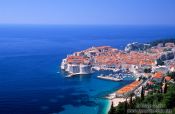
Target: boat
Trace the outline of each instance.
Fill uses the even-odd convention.
[[[119,72],[121,70],[119,69],[113,69],[113,72]]]
[[[77,74],[70,74],[64,77],[71,77]]]

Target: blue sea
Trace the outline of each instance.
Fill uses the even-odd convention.
[[[123,49],[126,44],[132,42],[149,42],[157,39],[168,38],[175,38],[175,27],[169,26],[89,26],[47,25],[1,25],[0,28],[0,114],[106,114],[109,107],[109,101],[103,97],[112,92],[113,92],[127,84],[131,83],[134,79],[128,78],[121,82],[115,82],[97,79],[96,77],[100,75],[100,71],[89,75],[81,75],[70,78],[64,78],[67,74],[60,70],[60,63],[62,59],[66,57],[66,55],[78,51],[94,46],[110,45],[116,48]]]

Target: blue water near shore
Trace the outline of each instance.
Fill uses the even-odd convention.
[[[127,79],[121,82],[116,82],[101,80],[95,77],[101,73],[98,72],[90,75],[78,76],[71,78],[65,78],[66,74],[60,70],[59,66],[62,59],[66,57],[66,55],[78,51],[94,46],[109,45],[121,49],[128,43],[134,41],[143,42],[147,42],[162,38],[175,38],[175,27],[151,26],[62,26],[40,25],[35,26],[33,25],[1,25],[0,28],[0,114],[53,114],[51,113],[59,114],[105,114],[108,107],[109,101],[103,98],[106,95],[116,90],[133,81],[133,79]]]

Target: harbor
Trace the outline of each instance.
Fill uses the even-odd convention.
[[[152,85],[156,82],[157,83],[161,83],[165,76],[167,72],[174,69],[174,58],[174,52],[175,44],[171,43],[167,43],[166,42],[165,47],[160,47],[161,44],[158,45],[142,52],[143,51],[128,51],[130,45],[137,45],[148,46],[148,44],[147,44],[131,43],[133,44],[128,44],[125,49],[125,51],[121,51],[117,49],[110,47],[111,46],[92,47],[82,51],[73,53],[72,55],[68,55],[67,58],[63,59],[61,65],[61,69],[68,73],[68,74],[69,75],[65,77],[71,77],[77,75],[91,74],[93,75],[95,71],[96,73],[95,78],[99,79],[99,81],[102,80],[109,80],[104,82],[106,82],[110,81],[116,84],[120,84],[124,82],[129,79],[130,79],[131,83],[124,86],[115,90],[115,92],[106,96],[107,99],[110,100],[110,105],[117,106],[120,102],[124,102],[125,101],[132,95],[133,99],[141,96],[141,92],[144,91],[146,96],[149,92],[150,93],[155,89],[148,89],[150,84]],[[174,49],[170,52],[163,52],[168,48],[172,48]],[[163,60],[167,60],[164,65],[162,67],[161,65]],[[167,54],[171,55],[173,57],[169,58],[165,58]],[[166,79],[170,80],[171,78],[170,77],[166,77]],[[162,52],[162,54],[161,54],[157,52]],[[147,88],[145,90],[143,88]]]
[[[114,81],[122,81],[123,79],[123,78],[116,75],[111,75],[113,74],[109,75],[106,76],[104,75],[97,76],[97,78],[102,79]]]
[[[113,74],[108,74],[104,75],[106,74],[102,74],[98,76],[97,77],[97,78],[107,80],[114,81],[119,82],[117,81],[122,81],[127,77],[132,77],[134,76],[123,73],[117,73]]]

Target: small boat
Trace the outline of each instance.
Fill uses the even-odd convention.
[[[64,77],[71,77],[77,74],[70,74]]]
[[[64,77],[68,78],[70,77],[72,77],[68,75]]]

